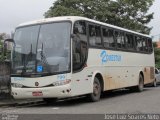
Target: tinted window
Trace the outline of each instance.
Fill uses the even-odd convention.
[[[79,21],[81,22],[76,22],[74,26],[74,34],[78,34],[77,33],[80,35],[86,35],[86,26],[85,22]]]
[[[143,38],[143,43],[142,41],[143,46],[143,50],[144,52],[148,52],[148,40],[145,38]]]
[[[143,43],[141,42],[143,42],[141,37],[137,36],[135,37],[136,45],[136,50],[139,51],[143,51]]]
[[[153,51],[152,40],[153,39],[148,39],[148,48],[149,50],[147,51],[152,52]]]
[[[126,34],[125,41],[126,39],[127,48],[130,49],[134,49],[134,36],[131,34]]]
[[[89,42],[91,46],[100,46],[98,47],[102,46],[101,33],[101,28],[98,26],[93,25],[89,25]]]
[[[113,30],[106,28],[104,28],[102,29],[103,33],[103,39],[104,47],[107,48],[115,47],[115,45],[113,35]]]
[[[74,33],[73,44],[73,70],[75,71],[81,69],[84,65],[86,61],[87,55],[87,40],[86,29],[86,25],[84,21],[79,21],[74,24],[74,28],[73,33]]]
[[[125,41],[123,32],[121,32],[115,31],[115,38],[117,42],[117,48],[125,48]]]

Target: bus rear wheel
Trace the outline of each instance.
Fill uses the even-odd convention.
[[[138,92],[142,92],[144,88],[144,79],[141,73],[139,76],[139,83],[137,87],[136,88],[137,93]]]
[[[101,88],[102,90],[101,85],[99,79],[95,77],[94,79],[93,86],[93,93],[92,93],[87,96],[89,100],[89,101],[94,102],[99,101],[100,100],[101,92]]]

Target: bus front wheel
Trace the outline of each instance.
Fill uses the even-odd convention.
[[[93,93],[92,93],[87,96],[89,100],[89,101],[94,102],[98,101],[99,99],[100,101],[101,92],[101,88],[102,90],[101,85],[99,79],[95,77],[94,79],[93,86]]]

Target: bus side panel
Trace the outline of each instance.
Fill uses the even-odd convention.
[[[154,71],[154,67],[145,67],[143,72],[144,74],[144,84],[148,84],[153,82],[155,78],[153,77],[155,76],[154,73],[155,75]]]
[[[92,76],[91,71],[85,68],[81,71],[76,73],[73,73],[72,76],[72,84],[71,82],[72,89],[71,87],[72,91],[72,95],[75,96],[81,95],[85,94],[90,93],[92,92],[92,88],[91,84],[92,86],[92,82],[91,80]]]
[[[104,89],[106,90],[110,90],[115,89],[122,88],[130,86],[134,86],[137,85],[138,78],[137,77],[138,72],[134,72],[137,71],[138,71],[139,68],[133,67],[106,67],[107,71],[106,69],[107,79],[106,77],[105,81],[109,81],[109,86]]]
[[[127,87],[139,85],[139,75],[142,70],[144,77],[144,82],[145,84],[153,82],[154,74],[154,57],[153,53],[151,54],[145,54],[128,52],[120,51],[105,50],[99,49],[90,48],[89,51],[87,64],[91,71],[97,70],[102,70],[104,82],[104,88],[105,90],[109,90]],[[120,55],[120,59],[115,58]],[[144,72],[145,68],[147,68],[146,71],[145,70]],[[105,69],[100,69],[100,68],[104,68]],[[151,69],[152,67],[152,71]]]
[[[153,54],[147,54],[133,53],[117,51],[106,50],[96,49],[92,49],[90,48],[89,50],[87,63],[87,67],[86,67],[81,71],[72,74],[72,94],[73,96],[86,94],[94,92],[93,91],[93,86],[94,74],[97,70],[98,71],[100,72],[103,78],[104,82],[104,91],[109,90],[128,87],[135,86],[139,84],[139,75],[142,70],[144,77],[144,83],[147,84],[152,82],[154,77],[154,63]],[[112,59],[107,56],[112,56],[116,55],[117,56],[121,56],[121,60]],[[106,56],[103,56],[102,53],[105,53]]]

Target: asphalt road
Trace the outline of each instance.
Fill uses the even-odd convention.
[[[15,107],[4,107],[0,108],[0,113],[5,114],[54,114],[115,114],[149,114],[160,114],[160,86],[159,86],[155,88],[153,87],[146,87],[143,92],[139,93],[135,92],[132,92],[128,90],[124,90],[109,92],[104,93],[102,96],[101,100],[98,102],[90,103],[92,102],[87,102],[85,98],[82,97],[82,98],[64,101],[59,101],[53,104],[49,105],[45,104],[40,104],[40,105],[25,107],[27,106]]]

